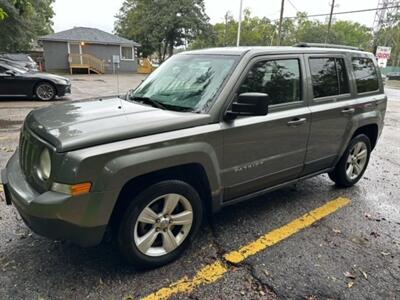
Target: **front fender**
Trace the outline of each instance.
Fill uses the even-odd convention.
[[[115,158],[106,163],[101,174],[97,179],[93,187],[96,190],[108,190],[121,189],[130,180],[139,176],[171,167],[193,163],[200,164],[205,170],[213,196],[220,190],[221,184],[219,173],[219,165],[217,156],[212,146],[208,144],[199,142],[187,143],[180,145],[169,146],[156,149],[151,149],[134,153],[129,153]]]

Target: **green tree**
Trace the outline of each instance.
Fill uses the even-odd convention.
[[[38,37],[52,32],[52,18],[54,14],[53,10],[51,6],[54,0],[0,0],[0,8],[5,13],[6,17],[0,21],[0,52],[15,52],[29,50]]]
[[[172,56],[174,47],[184,46],[192,41],[197,37],[202,35],[209,30],[209,19],[205,12],[204,0],[125,0],[117,16],[117,21],[115,25],[115,32],[124,37],[140,42],[142,45],[141,52],[145,57],[157,52],[160,60],[163,61],[168,56]]]
[[[1,7],[0,9],[0,21],[5,19],[8,15],[7,14]]]
[[[325,43],[326,42],[360,47],[364,49],[371,50],[371,46],[372,36],[371,29],[358,23],[347,21],[337,21],[332,26],[329,37],[327,37],[327,25],[317,20],[309,20],[305,12],[299,12],[296,18],[291,19],[285,18],[282,25],[282,40],[281,45],[292,45],[299,42]],[[252,17],[250,9],[245,9],[242,24],[240,45],[245,46],[253,46],[257,45],[264,46],[276,45],[278,38],[278,22],[269,20],[268,18]],[[236,45],[236,40],[238,24],[229,12],[225,18],[225,22],[214,24],[210,30],[212,39],[208,36],[204,37],[199,37],[192,43],[191,48],[211,47],[220,46],[232,46]]]

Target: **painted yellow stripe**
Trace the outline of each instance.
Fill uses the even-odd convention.
[[[266,234],[255,241],[243,247],[238,250],[227,253],[224,257],[228,262],[235,263],[239,263],[248,257],[253,255],[269,247],[274,245],[296,233],[337,210],[346,205],[351,201],[346,198],[338,198],[318,208],[305,214],[301,217],[285,225]]]
[[[294,220],[287,224],[266,234],[255,241],[244,246],[238,250],[227,253],[224,258],[227,262],[234,263],[239,263],[247,258],[276,244],[302,230],[308,227],[319,220],[331,214],[350,203],[350,199],[341,197],[327,203],[324,205],[307,213],[299,218]],[[156,292],[141,299],[148,300],[158,300],[167,299],[173,295],[180,293],[190,293],[196,288],[201,285],[210,284],[220,279],[228,270],[228,266],[221,261],[217,261],[200,269],[192,279],[185,277],[167,287],[162,288]]]
[[[182,293],[188,293],[194,290],[198,286],[204,284],[210,284],[216,281],[222,277],[228,270],[228,269],[221,261],[217,261],[200,269],[197,273],[191,280],[185,277],[178,281],[172,284],[168,287],[163,288],[152,294],[142,299],[147,300],[154,300],[167,299],[171,296],[175,294]]]

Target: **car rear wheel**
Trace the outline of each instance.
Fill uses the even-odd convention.
[[[118,243],[120,249],[127,261],[140,268],[151,268],[160,266],[168,263],[179,257],[188,246],[198,230],[201,223],[203,213],[202,204],[200,197],[196,190],[187,183],[177,180],[166,180],[153,185],[138,194],[128,207],[121,221],[118,232]]]
[[[54,86],[50,83],[46,82],[41,82],[43,83],[39,83],[35,88],[35,94],[37,98],[43,101],[49,101],[54,99],[56,95],[56,90]]]
[[[349,187],[353,185],[359,181],[363,175],[367,167],[369,161],[371,150],[371,146],[369,138],[365,134],[360,134],[352,139],[349,144],[346,150],[333,171],[329,173],[329,177],[339,186],[344,187]]]

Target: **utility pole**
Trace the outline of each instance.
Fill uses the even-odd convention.
[[[382,44],[382,40],[378,36],[383,33],[384,37],[383,46],[388,46],[388,40],[389,36],[387,31],[381,29],[386,29],[391,28],[394,24],[394,18],[392,18],[400,13],[400,0],[379,0],[376,13],[374,20],[373,27],[374,36],[373,49],[375,54],[378,44],[378,42]]]
[[[333,11],[335,6],[335,0],[332,0],[330,13],[328,25],[328,29],[327,34],[325,38],[325,45],[328,41],[329,37],[331,28],[332,20]]]
[[[281,3],[281,7],[280,16],[278,32],[278,40],[277,44],[278,46],[281,45],[281,41],[282,37],[281,35],[283,18],[284,8],[284,1],[286,0],[282,0]]]
[[[240,43],[241,26],[242,16],[242,10],[243,0],[240,0],[240,4],[239,19],[238,24],[237,41],[237,45],[235,46],[239,47]]]
[[[224,38],[224,46],[227,46],[227,35],[228,19],[228,13],[227,11],[224,17],[225,17],[225,23]]]

